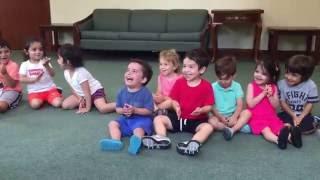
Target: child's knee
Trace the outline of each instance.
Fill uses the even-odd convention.
[[[109,130],[110,129],[119,128],[119,123],[116,121],[111,121],[108,125]]]
[[[2,113],[6,112],[9,108],[9,104],[3,101],[0,101],[0,112]]]
[[[42,106],[43,102],[42,100],[38,99],[34,99],[29,102],[29,103],[31,107],[31,108],[36,109],[38,109]]]
[[[60,98],[55,98],[51,103],[52,106],[56,107],[60,107],[62,104],[62,98],[58,97]]]

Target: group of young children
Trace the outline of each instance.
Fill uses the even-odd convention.
[[[253,80],[247,85],[246,102],[243,101],[244,95],[241,85],[234,80],[236,76],[236,59],[230,55],[217,60],[215,64],[216,82],[210,83],[202,77],[208,67],[210,60],[205,52],[198,49],[187,52],[181,68],[179,54],[173,49],[160,51],[159,60],[159,74],[157,78],[157,90],[153,94],[146,86],[153,76],[152,68],[147,62],[140,59],[131,59],[124,75],[124,85],[117,94],[116,102],[108,102],[102,85],[83,65],[82,55],[80,49],[70,44],[61,45],[57,53],[57,62],[64,71],[64,76],[73,93],[64,99],[60,90],[53,81],[54,71],[49,59],[45,55],[41,39],[33,38],[26,42],[24,49],[25,61],[20,66],[9,57],[11,53],[9,43],[0,39],[0,113],[17,106],[22,97],[22,87],[20,83],[27,84],[28,100],[30,107],[37,110],[45,103],[65,109],[76,109],[79,114],[88,113],[94,105],[102,113],[116,112],[120,115],[117,119],[109,122],[107,132],[111,137],[100,140],[100,146],[102,151],[114,151],[123,149],[122,137],[130,136],[128,152],[134,155],[138,154],[142,146],[151,149],[169,149],[172,141],[167,137],[167,132],[188,132],[193,134],[192,139],[176,144],[177,153],[193,156],[199,153],[201,146],[215,130],[221,130],[226,140],[230,140],[238,131],[251,132],[256,135],[262,134],[265,139],[278,145],[279,149],[285,149],[288,142],[298,148],[302,147],[302,141],[301,134],[309,134],[315,131],[315,117],[311,113],[313,105],[319,101],[317,86],[310,78],[314,70],[316,63],[311,57],[300,55],[293,56],[285,64],[285,78],[279,81],[280,71],[280,66],[271,60],[263,60],[257,61],[253,75]],[[277,108],[280,104],[282,112],[277,113]]]

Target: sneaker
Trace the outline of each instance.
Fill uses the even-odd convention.
[[[223,136],[226,141],[230,141],[232,138],[234,133],[232,129],[228,127],[225,127],[223,130]]]
[[[278,137],[278,147],[281,149],[286,149],[287,147],[288,138],[289,134],[289,128],[287,127],[283,127],[280,132],[279,136]]]
[[[313,116],[314,120],[314,123],[316,128],[320,128],[320,116]]]
[[[291,139],[292,145],[296,147],[297,148],[301,148],[303,144],[302,143],[301,131],[299,127],[293,127],[291,130]]]
[[[147,148],[148,149],[166,149],[170,148],[171,144],[171,140],[167,137],[158,135],[154,135],[152,136],[146,136],[142,138],[142,142],[143,146]]]
[[[187,141],[179,143],[178,143],[176,148],[177,152],[183,155],[194,156],[198,153],[199,153],[199,151],[201,146],[200,142],[199,142],[195,140],[189,140],[191,141]]]
[[[245,124],[240,130],[240,132],[250,134],[251,133],[251,129],[249,125],[247,124]]]
[[[130,139],[130,143],[128,149],[128,153],[132,155],[136,155],[138,154],[142,143],[141,142],[141,138],[137,137],[139,136],[132,135]]]
[[[122,149],[123,147],[123,143],[121,141],[112,139],[103,139],[98,143],[100,143],[100,147],[102,151],[117,151]]]

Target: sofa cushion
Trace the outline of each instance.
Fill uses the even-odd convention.
[[[100,39],[111,40],[115,40],[119,39],[119,32],[102,31],[81,31],[81,38],[84,39]]]
[[[175,41],[192,42],[199,42],[200,40],[200,32],[197,32],[193,33],[160,33],[160,41]]]
[[[130,15],[129,30],[131,32],[166,32],[166,27],[167,11],[165,10],[132,10],[131,17]]]
[[[115,31],[128,31],[129,22],[129,18],[131,10],[121,9],[95,9],[93,13],[93,28],[96,30]]]
[[[159,40],[159,33],[150,33],[134,32],[121,32],[119,35],[119,39],[124,40],[150,40],[148,41],[155,40]]]
[[[208,11],[199,9],[200,10],[169,10],[168,13],[167,32],[200,32],[208,21]]]

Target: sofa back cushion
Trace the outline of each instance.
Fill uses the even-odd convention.
[[[132,32],[157,32],[161,33],[166,31],[167,15],[167,10],[132,10],[130,18],[129,27],[129,31]]]
[[[208,11],[203,9],[198,9],[194,10],[169,10],[168,13],[167,32],[200,32],[208,21]]]
[[[93,13],[93,26],[94,30],[114,31],[128,31],[130,13],[131,11],[130,10],[122,9],[95,9]]]

